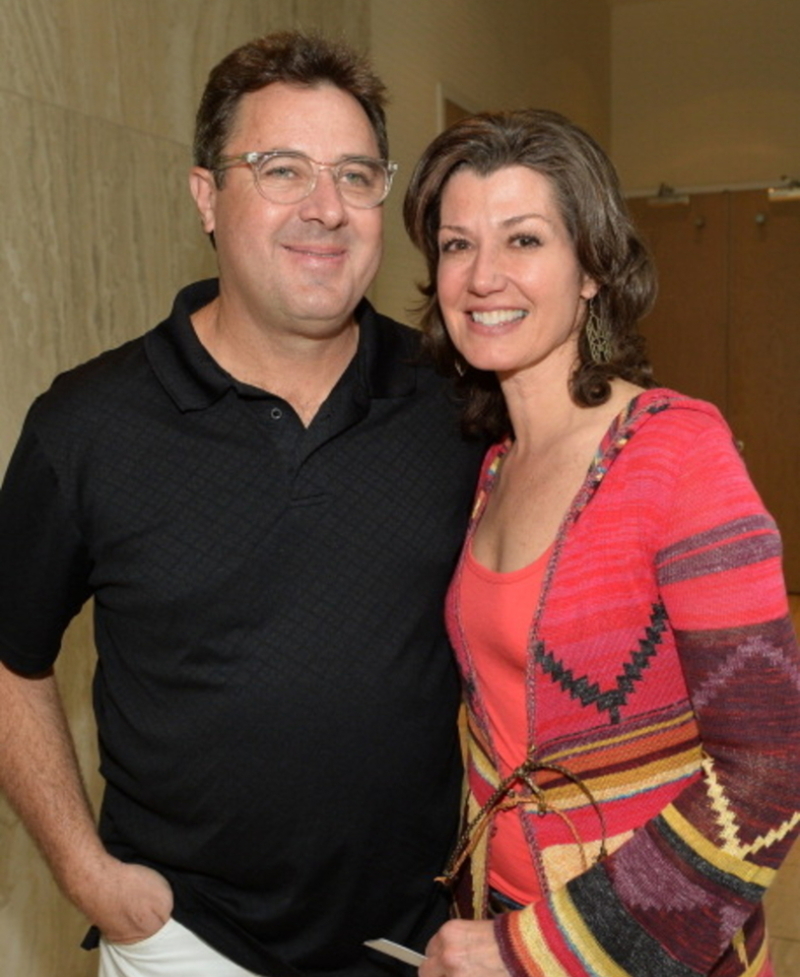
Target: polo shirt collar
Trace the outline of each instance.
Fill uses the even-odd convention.
[[[241,391],[244,386],[220,367],[197,338],[190,316],[217,297],[219,289],[218,279],[209,279],[187,286],[176,296],[170,316],[145,336],[145,347],[148,359],[160,382],[181,411],[201,410],[211,406],[232,389]],[[355,375],[354,394],[357,401],[411,396],[416,386],[416,344],[413,331],[378,314],[366,299],[362,299],[355,312],[359,327],[359,341],[354,360],[345,372],[346,377]],[[254,396],[270,396],[268,392],[247,387]]]

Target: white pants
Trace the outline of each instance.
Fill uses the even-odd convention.
[[[164,926],[149,938],[132,944],[121,944],[109,943],[101,938],[99,947],[100,961],[98,977],[258,977],[252,972],[242,968],[219,953],[175,920],[170,919]]]

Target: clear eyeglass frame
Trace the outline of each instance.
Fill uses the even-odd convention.
[[[269,202],[290,204],[297,203],[309,196],[315,190],[321,170],[330,171],[337,189],[345,203],[356,208],[371,209],[383,203],[390,191],[394,175],[398,167],[395,162],[364,156],[347,157],[334,163],[322,163],[300,152],[285,150],[270,151],[253,151],[235,155],[221,157],[213,168],[216,173],[237,166],[248,165],[252,171],[256,189]]]

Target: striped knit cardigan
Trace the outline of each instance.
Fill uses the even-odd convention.
[[[660,389],[642,393],[611,426],[558,534],[529,632],[527,690],[528,742],[519,751],[533,760],[536,803],[517,807],[543,895],[535,904],[494,919],[504,963],[514,977],[681,977],[770,975],[761,899],[798,831],[800,806],[800,662],[783,586],[779,535],[747,476],[725,423],[713,406]],[[469,724],[467,824],[499,785],[498,762],[459,609],[459,565],[448,600],[448,625],[462,672]],[[487,861],[492,858],[490,830],[474,834],[471,855],[455,886],[461,916],[487,917]],[[488,452],[469,533],[473,533],[509,443]],[[531,797],[531,789],[518,780],[512,792]]]

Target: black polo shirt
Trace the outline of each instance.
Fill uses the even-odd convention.
[[[33,674],[52,665],[68,621],[93,596],[98,659],[94,693],[106,783],[100,830],[111,852],[163,871],[175,890],[177,919],[247,969],[280,977],[282,961],[306,973],[377,975],[394,965],[361,948],[362,940],[385,935],[420,947],[443,913],[431,881],[443,865],[457,825],[460,767],[456,730],[457,680],[442,624],[443,597],[463,534],[482,448],[462,441],[445,383],[415,361],[418,334],[360,305],[357,355],[307,430],[284,401],[236,381],[218,367],[197,339],[188,316],[216,296],[216,282],[203,282],[180,292],[170,317],[150,333],[61,376],[31,408],[0,495],[0,658],[17,670]]]

